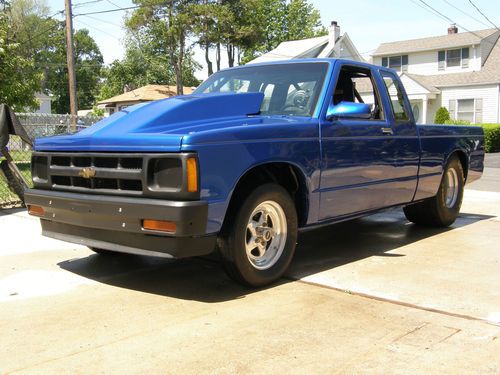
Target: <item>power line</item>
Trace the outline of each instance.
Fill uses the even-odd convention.
[[[48,33],[60,26],[59,21],[55,20],[58,22],[38,33],[30,37],[26,40],[21,43],[19,43],[20,46],[24,46],[37,39],[43,36],[44,37],[46,37]]]
[[[470,30],[458,23],[454,21],[450,18],[431,6],[426,1],[422,0],[417,0],[421,3],[423,4],[428,8],[424,8],[425,9],[433,13],[443,19],[447,20],[447,21],[460,27],[468,32],[485,41],[493,45],[493,46],[496,45],[496,41],[494,42],[491,41],[473,31]],[[415,2],[415,0],[409,0],[412,2],[417,5],[418,5],[423,8],[420,4]]]
[[[85,22],[80,19],[77,20],[77,21],[82,24],[94,29],[117,40],[121,42],[121,39],[117,37],[116,36],[109,33],[108,32],[101,29],[93,25],[89,25],[89,24]]]
[[[121,25],[107,21],[105,21],[96,17],[88,16],[83,16],[89,18],[96,21],[103,23],[107,25],[112,25],[121,29],[122,27],[122,25]]]
[[[492,26],[498,30],[500,30],[484,13],[480,10],[472,0],[469,0],[469,3],[485,18]]]
[[[85,6],[91,4],[99,3],[100,2],[105,1],[103,0],[90,0],[92,1],[88,1],[74,4],[73,7],[74,8]]]
[[[425,1],[423,0],[417,0],[431,10],[440,17],[445,20],[446,20],[451,23],[455,23],[452,19],[442,13],[434,8]],[[413,0],[411,1],[414,2]]]
[[[109,0],[106,0],[108,3],[114,6],[119,9],[121,7],[119,6],[113,2]]]
[[[144,6],[132,6],[130,7],[126,7],[122,8],[112,9],[105,10],[92,12],[82,13],[75,14],[73,17],[89,15],[100,14],[113,12],[131,10],[133,9],[144,8]]]
[[[465,11],[454,5],[454,4],[447,0],[442,0],[446,3],[461,13],[469,17],[475,21],[483,25],[484,26],[489,27],[491,26],[482,21],[474,17]]]

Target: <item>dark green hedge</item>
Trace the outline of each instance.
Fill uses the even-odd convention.
[[[484,130],[485,138],[484,137],[485,143],[485,151],[489,153],[494,152],[500,152],[500,124],[481,124]]]

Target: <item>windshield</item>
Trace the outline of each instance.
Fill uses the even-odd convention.
[[[318,98],[328,67],[328,63],[289,63],[287,64],[279,64],[255,66],[251,66],[223,71],[213,74],[195,90],[192,94],[231,92],[239,93],[254,92],[261,92],[265,95],[261,107],[261,115],[270,115],[312,116],[315,109]]]

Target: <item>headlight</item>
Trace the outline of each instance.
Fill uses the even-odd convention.
[[[163,193],[178,193],[174,195],[180,199],[196,199],[199,192],[199,167],[198,160],[195,154],[174,154],[171,156],[151,157],[147,162],[147,188],[150,192],[158,194]]]
[[[154,191],[163,191],[165,192],[178,190],[182,188],[183,176],[182,160],[177,158],[156,158],[149,160],[148,168],[148,187]]]

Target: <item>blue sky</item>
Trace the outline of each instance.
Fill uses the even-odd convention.
[[[312,0],[313,5],[321,12],[322,21],[325,26],[329,25],[332,20],[338,21],[343,33],[347,32],[360,52],[369,55],[380,43],[401,40],[432,36],[445,34],[450,22],[445,20],[423,8],[423,4],[418,0],[354,0],[350,2],[338,0]],[[122,57],[124,49],[123,44],[124,31],[122,26],[125,11],[97,15],[76,17],[74,21],[74,27],[78,29],[87,28],[100,47],[106,63]],[[424,0],[430,5],[444,14],[458,24],[459,32],[470,30],[477,30],[489,28],[488,23],[472,6],[468,0]],[[74,14],[131,6],[133,6],[132,0],[98,0],[94,3],[88,3],[93,0],[73,0]],[[473,0],[476,5],[500,28],[500,1],[486,0]],[[64,8],[64,0],[46,0],[53,13]],[[201,53],[197,52],[195,56],[200,63],[204,61]],[[198,72],[199,78],[205,78],[205,72]]]

